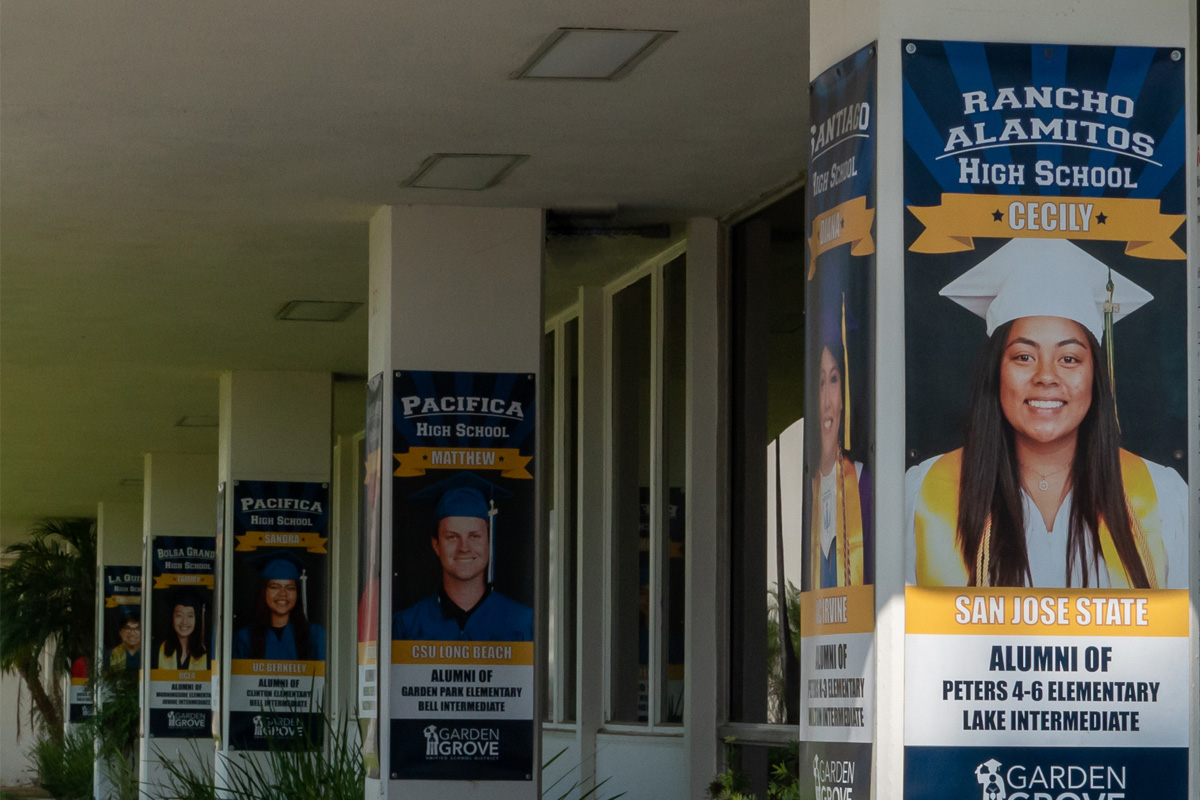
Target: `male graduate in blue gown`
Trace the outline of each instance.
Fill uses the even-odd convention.
[[[534,617],[532,609],[495,591],[489,582],[492,536],[492,521],[496,515],[494,500],[513,496],[510,492],[470,472],[461,472],[453,477],[415,493],[413,499],[436,501],[437,531],[431,539],[431,546],[442,566],[442,583],[440,591],[393,615],[393,640],[532,641]]]
[[[308,622],[305,589],[307,566],[296,553],[286,550],[266,551],[250,560],[260,568],[261,580],[251,624],[238,630],[232,638],[232,659],[299,660],[325,660],[326,636],[322,625]],[[297,608],[298,596],[304,601]]]

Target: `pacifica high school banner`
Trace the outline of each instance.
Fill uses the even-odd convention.
[[[212,714],[211,673],[215,537],[154,536],[151,550],[152,579],[150,608],[153,619],[149,621],[151,666],[149,704],[149,736],[154,737],[206,737],[210,735]]]
[[[363,479],[360,496],[358,584],[360,593],[357,617],[358,671],[357,709],[362,740],[362,750],[367,777],[377,780],[380,776],[378,689],[378,654],[380,587],[379,576],[382,520],[383,444],[384,373],[379,373],[367,383],[365,435],[363,446]]]
[[[532,780],[534,771],[534,620],[536,507],[533,457],[535,452],[535,375],[525,374],[412,371],[394,373],[393,426],[393,598],[390,691],[390,777],[394,780]]]
[[[905,523],[907,532],[905,781],[907,798],[1112,798],[1169,800],[1187,794],[1189,735],[1187,313],[1184,59],[1174,48],[906,41],[903,52],[907,454]]]
[[[809,90],[812,115],[807,211],[806,354],[805,463],[799,665],[800,793],[820,797],[869,797],[874,723],[874,516],[873,512],[874,318],[875,248],[874,244],[876,125],[874,115],[878,56],[873,43],[831,67],[814,80]]]
[[[327,547],[329,524],[329,489],[327,483],[238,480],[233,483],[233,500],[232,607],[231,677],[228,704],[231,749],[260,750],[300,743],[321,746],[321,716],[326,663]]]

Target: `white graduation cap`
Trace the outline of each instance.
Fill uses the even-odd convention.
[[[1073,320],[1086,328],[1100,341],[1105,341],[1106,315],[1111,315],[1111,322],[1118,321],[1153,299],[1151,294],[1067,240],[1026,238],[1012,240],[942,289],[939,293],[986,320],[988,337],[999,326],[1018,318],[1030,316],[1055,316]]]

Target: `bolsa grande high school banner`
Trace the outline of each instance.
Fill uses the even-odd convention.
[[[869,797],[874,723],[874,506],[873,502],[874,320],[875,247],[874,243],[877,49],[872,43],[817,76],[810,88],[812,118],[807,208],[809,230],[806,293],[806,354],[805,463],[800,632],[800,785],[802,795],[821,797]]]
[[[532,374],[402,371],[393,374],[393,596],[390,690],[390,778],[394,780],[532,780],[534,771],[534,617],[536,516],[534,466],[536,419],[535,378]]]
[[[214,567],[216,554],[214,537],[154,536],[150,556],[152,575],[150,608],[154,619],[149,620],[151,668],[149,692],[149,736],[154,737],[208,737],[212,723],[212,664]]]
[[[329,523],[329,490],[328,483],[239,480],[233,483],[232,634],[230,655],[229,730],[231,749],[262,750],[299,744],[321,747],[321,720],[326,660],[327,570]]]
[[[1174,48],[918,41],[903,42],[906,350],[906,651],[905,790],[907,798],[1184,798],[1187,792],[1189,745],[1187,312],[1184,57]]]

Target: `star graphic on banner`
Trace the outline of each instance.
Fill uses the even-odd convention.
[[[1105,214],[1101,212],[1096,215],[1096,219],[1099,224],[1106,224],[1107,218]]]
[[[994,221],[999,222],[1003,220],[1003,213],[998,209],[993,212],[992,216]]]

